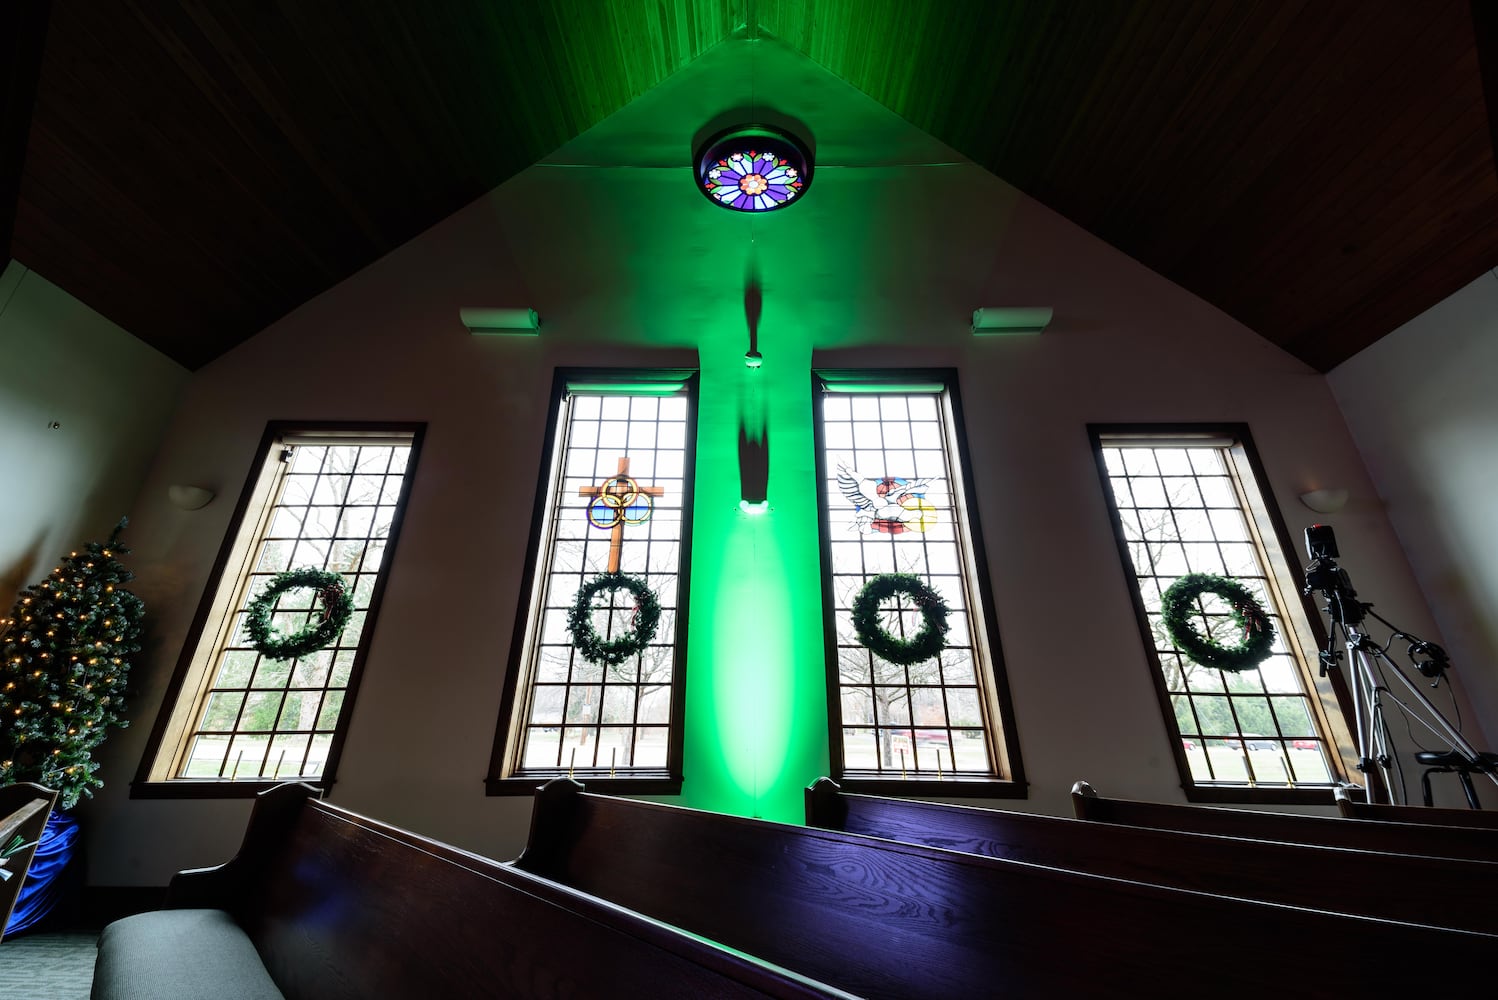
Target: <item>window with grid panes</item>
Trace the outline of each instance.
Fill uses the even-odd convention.
[[[266,439],[188,645],[146,758],[143,786],[233,786],[248,792],[287,779],[331,782],[401,514],[420,432],[418,428],[287,428],[274,424]],[[257,652],[245,630],[247,608],[278,574],[305,567],[341,574],[354,600],[354,613],[340,634],[325,648],[293,659],[276,660]],[[295,588],[278,596],[270,619],[276,635],[291,635],[317,623],[321,612],[312,589]]]
[[[1336,746],[1343,727],[1334,682],[1313,676],[1317,644],[1285,553],[1284,533],[1268,505],[1245,428],[1221,432],[1091,430],[1122,553],[1133,580],[1142,633],[1155,666],[1156,681],[1187,789],[1327,789],[1343,777]],[[1229,576],[1253,594],[1267,611],[1276,633],[1270,657],[1253,669],[1231,672],[1196,664],[1176,648],[1161,620],[1161,598],[1173,582],[1190,572]],[[1208,593],[1197,601],[1193,627],[1227,647],[1244,641],[1225,600]]]
[[[820,372],[814,384],[823,526],[824,577],[833,768],[843,781],[916,783],[937,781],[948,794],[1023,795],[1001,660],[964,458],[954,372]],[[889,662],[869,650],[855,630],[851,608],[856,597],[875,577],[895,573],[912,575],[942,597],[949,610],[945,647],[933,657],[906,666]],[[897,640],[912,639],[926,625],[922,609],[905,594],[880,602],[880,623]]]
[[[680,372],[563,372],[555,394],[552,436],[534,533],[537,540],[527,600],[519,620],[488,784],[490,793],[532,793],[537,779],[566,773],[620,791],[677,791],[680,783],[686,544],[694,435],[696,374]],[[652,636],[641,635],[641,601],[627,588],[603,588],[581,605],[579,594],[589,583],[609,574],[620,574],[652,592],[661,611]],[[575,604],[600,644],[629,649],[626,656],[586,656],[569,624]]]

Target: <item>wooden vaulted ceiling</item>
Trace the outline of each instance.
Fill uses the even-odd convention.
[[[50,5],[15,205],[12,256],[184,365],[195,369],[591,127],[745,26],[776,38],[1004,179],[1324,372],[1498,263],[1498,187],[1469,0],[713,0],[266,0],[69,0]]]

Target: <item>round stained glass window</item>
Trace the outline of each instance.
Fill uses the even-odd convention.
[[[713,202],[728,209],[746,212],[765,212],[785,207],[803,196],[811,181],[812,165],[810,154],[802,143],[789,133],[767,126],[739,126],[713,136],[697,153],[695,165],[699,189]]]

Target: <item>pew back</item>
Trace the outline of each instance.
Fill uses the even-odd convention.
[[[1296,992],[1327,995],[1458,982],[1464,964],[1475,956],[1498,957],[1498,937],[1283,906],[819,830],[590,794],[561,778],[538,792],[529,843],[517,866],[864,997],[905,1000],[926,997],[1098,994],[1200,997],[1207,982],[1215,997],[1283,995],[1290,983]],[[1358,960],[1361,954],[1395,954],[1406,947],[1422,961],[1390,969]],[[1273,956],[1271,961],[1237,961],[1233,956]]]
[[[1101,797],[1086,781],[1078,781],[1071,792],[1076,818],[1114,824],[1352,849],[1493,862],[1498,862],[1498,830],[1352,819],[1203,806],[1157,803]]]
[[[1175,887],[1366,916],[1498,933],[1498,911],[1490,902],[1498,893],[1498,863],[1444,859],[1292,844],[1133,827],[1002,810],[846,793],[826,777],[806,789],[807,826]]]
[[[1333,791],[1340,814],[1345,818],[1375,820],[1390,822],[1472,827],[1498,831],[1498,811],[1383,804],[1355,801],[1344,787],[1339,786]]]
[[[516,997],[783,998],[844,997],[839,992],[691,937],[597,899],[590,899],[507,866],[306,797],[282,795],[268,810],[257,807],[240,854],[228,866],[178,874],[169,888],[168,906],[221,905],[237,915],[286,1000],[336,1000],[342,998]]]

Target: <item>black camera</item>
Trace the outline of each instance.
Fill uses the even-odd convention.
[[[1332,528],[1328,525],[1316,524],[1305,529],[1305,544],[1308,558],[1314,561],[1336,558],[1339,554]]]

